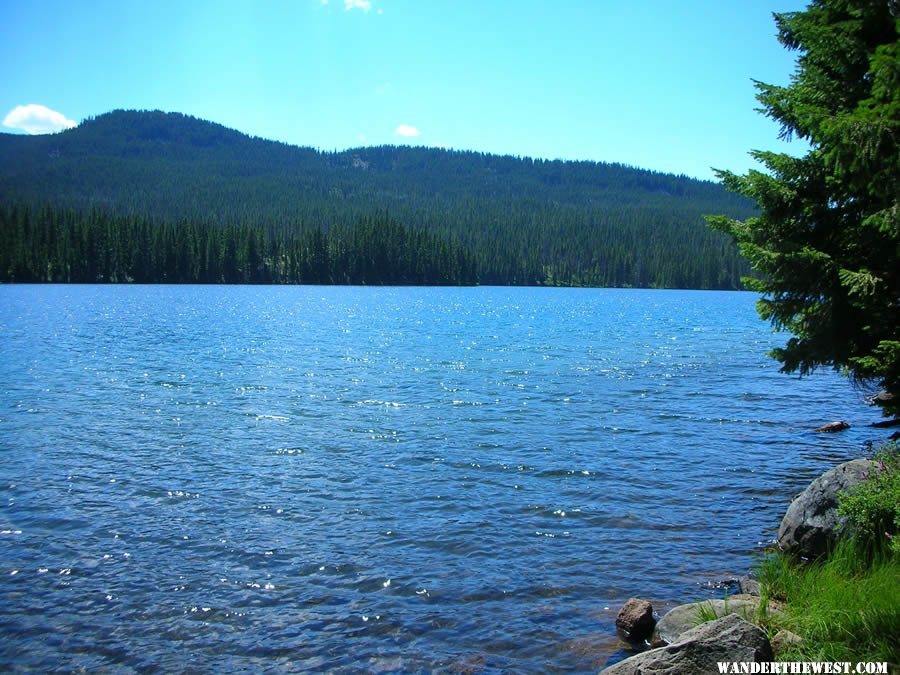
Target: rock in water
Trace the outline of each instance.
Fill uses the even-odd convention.
[[[832,433],[842,431],[847,429],[851,427],[847,422],[843,421],[835,421],[816,428],[815,431],[818,432]]]
[[[874,466],[870,460],[858,459],[842,464],[830,470],[811,483],[791,504],[786,513],[779,529],[777,543],[783,551],[810,559],[817,558],[826,553],[835,543],[841,524],[837,511],[837,494],[865,480]]]
[[[869,397],[866,401],[871,405],[875,405],[884,407],[892,402],[894,397],[892,394],[886,391],[881,391],[873,396]]]
[[[638,642],[648,639],[652,634],[656,622],[653,616],[653,609],[650,602],[637,598],[630,598],[619,612],[615,622],[617,630],[628,640]]]
[[[710,673],[718,673],[717,662],[769,662],[774,660],[771,644],[763,630],[734,614],[730,614],[717,620],[703,624],[683,634],[677,643],[637,654],[602,671],[607,675],[636,675],[652,673],[656,675],[676,675]]]

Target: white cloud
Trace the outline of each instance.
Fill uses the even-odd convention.
[[[344,0],[345,10],[361,9],[365,12],[371,11],[372,5],[372,0]]]
[[[407,138],[420,136],[421,134],[420,130],[414,126],[402,124],[395,129],[395,134]]]
[[[76,122],[67,118],[62,114],[39,104],[29,104],[22,106],[17,106],[10,111],[3,120],[3,125],[9,128],[20,129],[29,134],[43,134],[52,133],[77,126]]]

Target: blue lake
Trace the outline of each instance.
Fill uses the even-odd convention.
[[[591,671],[623,655],[612,624],[620,604],[633,594],[649,598],[658,609],[723,592],[712,584],[748,570],[773,535],[791,497],[828,466],[863,453],[865,443],[884,436],[866,425],[880,418],[846,382],[831,372],[804,379],[783,375],[764,353],[785,341],[756,317],[752,293],[511,288],[4,286],[0,299],[0,669],[132,671]],[[854,427],[838,435],[815,434],[810,429],[840,418]]]

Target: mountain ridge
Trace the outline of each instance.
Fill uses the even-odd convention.
[[[474,252],[482,283],[561,283],[579,285],[671,286],[737,288],[746,270],[729,240],[707,229],[700,216],[712,212],[743,218],[753,214],[753,205],[714,182],[602,162],[539,159],[416,146],[374,146],[329,152],[251,136],[216,123],[178,113],[118,110],[85,120],[75,128],[47,136],[0,135],[0,203],[46,205],[146,218],[156,222],[197,221],[210,224],[247,226],[300,233],[316,229],[324,232],[382,214],[407,227],[424,229]]]
[[[120,123],[129,120],[154,120],[158,123],[175,121],[188,128],[192,127],[198,135],[209,136],[209,130],[216,130],[219,140],[259,142],[282,148],[328,155],[341,155],[363,153],[376,149],[414,148],[431,150],[435,152],[510,159],[531,163],[546,163],[614,167],[651,175],[668,176],[704,184],[719,185],[716,181],[698,178],[682,173],[649,169],[620,162],[608,162],[600,160],[549,158],[503,153],[494,153],[468,149],[409,144],[387,144],[349,147],[343,150],[327,150],[306,145],[296,144],[247,133],[216,122],[179,112],[154,109],[117,109],[83,119],[77,126],[54,133],[33,135],[12,133],[0,131],[0,138],[19,138],[44,139],[52,145],[51,139],[69,138],[79,131],[99,124],[109,131],[109,122]],[[160,126],[157,136],[143,134],[141,138],[157,140],[172,140],[171,127]],[[198,137],[193,144],[198,146],[209,145]],[[130,126],[119,124],[120,128],[127,132]]]

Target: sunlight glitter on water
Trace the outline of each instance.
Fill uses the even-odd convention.
[[[611,628],[618,602],[637,593],[665,603],[696,598],[713,575],[746,571],[761,543],[769,540],[787,501],[816,470],[859,453],[875,415],[844,382],[830,376],[799,381],[780,375],[764,355],[777,339],[756,319],[750,294],[539,289],[89,287],[0,287],[0,335],[20,335],[0,340],[0,429],[0,490],[6,493],[0,513],[0,590],[8,600],[0,624],[0,667],[25,664],[32,669],[181,670],[188,651],[213,670],[366,670],[374,663],[397,663],[409,670],[449,669],[468,662],[491,671],[590,670],[619,647]],[[808,429],[846,415],[855,426],[844,435],[825,439]]]

